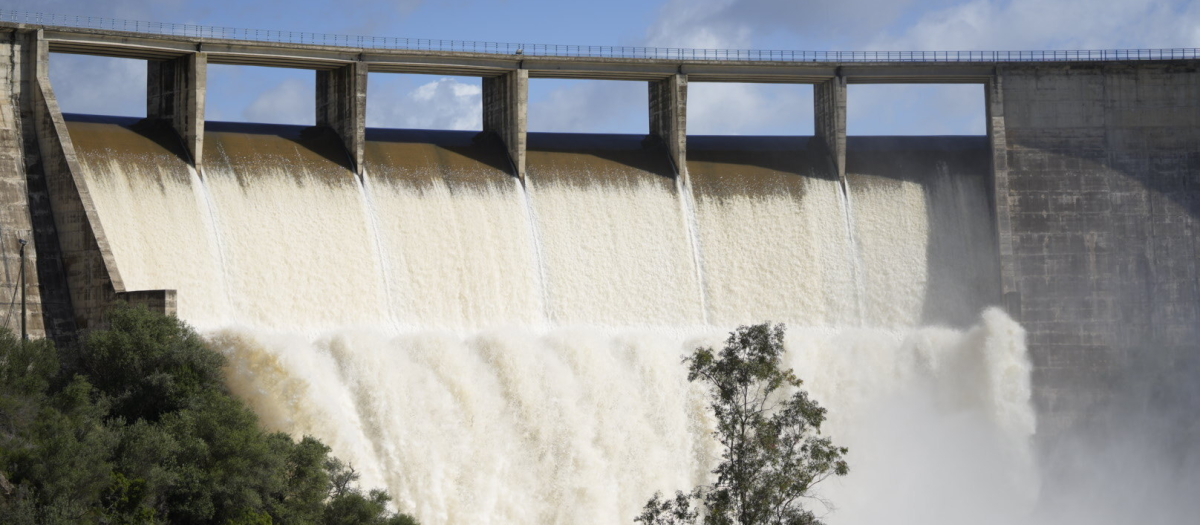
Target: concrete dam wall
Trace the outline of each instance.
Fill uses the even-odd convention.
[[[248,60],[237,42],[180,50],[186,39],[15,28],[4,34],[4,132],[0,141],[0,258],[5,264],[3,293],[17,291],[19,238],[30,240],[27,265],[30,333],[63,339],[103,324],[103,312],[119,299],[178,314],[229,357],[228,383],[272,429],[318,436],[425,522],[566,523],[628,520],[652,493],[701,483],[718,457],[701,393],[683,377],[679,356],[700,344],[719,344],[730,327],[769,320],[788,323],[788,360],[831,415],[828,433],[851,447],[855,475],[824,493],[840,505],[831,523],[979,521],[982,508],[999,523],[1016,521],[1036,502],[1042,475],[1033,447],[1113,414],[1118,382],[1156,370],[1187,369],[1199,356],[1200,78],[1195,61],[1017,64],[692,64],[559,62],[464,56],[358,58],[320,66],[314,127],[204,122],[204,64]],[[987,137],[846,137],[847,82],[937,82],[979,82],[987,97]],[[365,129],[367,71],[451,67],[486,71],[484,132]],[[816,82],[817,134],[813,137],[687,136],[686,99],[688,79]],[[529,134],[524,117],[528,78],[539,76],[629,77],[650,82],[649,135]],[[44,66],[53,49],[150,58],[149,119],[61,114]],[[302,68],[343,51],[289,48],[253,56]]]

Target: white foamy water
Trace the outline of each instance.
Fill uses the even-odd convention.
[[[380,226],[379,235],[383,255],[389,266],[388,286],[392,289],[392,309],[405,326],[432,328],[469,328],[511,324],[529,325],[543,320],[534,250],[519,183],[509,177],[501,187],[452,188],[443,181],[435,180],[422,187],[403,186],[375,180],[368,174],[370,193]]]
[[[80,163],[118,265],[126,290],[169,289],[187,289],[192,291],[178,299],[178,315],[202,326],[220,325],[229,306],[226,297],[223,269],[219,256],[219,247],[213,236],[215,231],[196,172],[180,158],[129,130],[107,126],[87,134],[100,140],[89,148],[80,148]],[[96,123],[73,124],[73,129],[83,126],[96,129]]]
[[[557,324],[650,325],[694,325],[702,322],[701,300],[684,218],[672,186],[644,179],[615,184],[568,184],[560,182],[542,183],[531,174],[530,194],[536,213],[546,268],[551,320]]]
[[[564,328],[545,331],[490,331],[468,335],[430,332],[395,335],[357,331],[327,335],[314,341],[245,331],[219,332],[214,341],[229,357],[233,388],[275,429],[321,437],[363,472],[365,483],[388,487],[404,508],[430,523],[629,523],[654,491],[674,491],[706,482],[721,453],[709,436],[714,427],[703,391],[687,382],[679,355],[698,344],[721,345],[724,335],[716,330],[696,332]],[[787,340],[787,361],[805,379],[811,394],[831,412],[825,431],[851,449],[852,475],[821,486],[820,493],[838,505],[829,523],[950,523],[1019,520],[1032,504],[1038,485],[1027,444],[1034,427],[1022,330],[1000,311],[990,311],[967,332],[932,328],[903,331],[791,328]]]
[[[780,191],[757,195],[699,196],[697,207],[701,251],[705,267],[705,286],[712,322],[726,326],[745,323],[747,319],[795,320],[815,325],[856,323],[859,319],[858,298],[852,268],[856,263],[846,227],[846,210],[836,181],[806,179],[800,192]]]
[[[457,158],[367,169],[365,183],[331,159],[275,135],[208,134],[204,176],[156,181],[137,152],[115,150],[83,155],[88,181],[128,288],[177,288],[181,316],[201,328],[230,359],[229,384],[274,429],[318,436],[363,474],[364,484],[387,488],[400,508],[428,523],[629,523],[655,490],[687,489],[705,481],[718,456],[703,392],[688,382],[679,358],[700,344],[718,345],[735,325],[772,319],[789,324],[787,360],[831,415],[826,431],[851,449],[852,474],[820,489],[839,509],[827,515],[829,523],[978,523],[980,508],[1010,522],[1026,513],[1038,488],[1027,445],[1034,428],[1023,330],[998,310],[983,310],[992,299],[974,261],[993,259],[982,179],[946,172],[906,178],[851,177],[845,194],[837,182],[805,177],[783,189],[695,193],[695,205],[680,201],[683,185],[642,172],[570,157],[555,168],[532,159],[528,187],[500,176]],[[950,319],[957,328],[922,326],[929,320]]]

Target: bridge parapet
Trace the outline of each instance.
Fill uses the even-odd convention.
[[[156,22],[85,16],[76,16],[0,9],[0,22],[82,32],[115,33],[216,41],[231,41],[371,50],[466,53],[486,55],[521,55],[527,57],[544,57],[634,59],[702,62],[809,62],[842,63],[871,62],[880,63],[903,62],[1018,62],[1142,60],[1200,59],[1200,48],[1144,49],[1060,50],[990,51],[983,50],[917,51],[830,51],[678,48],[643,46],[606,46],[474,41],[333,34],[297,31],[254,29]]]

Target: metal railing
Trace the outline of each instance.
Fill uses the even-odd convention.
[[[152,22],[98,17],[61,15],[0,9],[0,21],[74,28],[122,31],[156,35],[343,47],[347,48],[480,53],[503,55],[519,54],[532,56],[661,59],[688,61],[797,62],[1027,62],[1050,61],[1164,60],[1200,59],[1200,48],[1018,51],[817,51],[673,48],[630,46],[583,46],[364,36]]]

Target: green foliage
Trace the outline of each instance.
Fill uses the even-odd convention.
[[[388,495],[378,490],[364,496],[354,485],[358,476],[329,454],[329,448],[310,436],[296,442],[284,434],[263,432],[250,408],[229,394],[222,380],[223,357],[206,347],[202,339],[183,322],[142,309],[119,308],[110,315],[111,329],[91,332],[78,346],[57,350],[47,340],[23,343],[0,331],[0,523],[27,524],[89,523],[122,525],[171,523],[186,524],[415,524],[411,517],[387,511]]]
[[[711,408],[718,423],[713,435],[723,447],[723,460],[713,472],[717,479],[713,485],[697,487],[689,493],[678,492],[672,500],[655,494],[635,521],[647,525],[674,525],[700,522],[709,525],[814,525],[822,522],[800,502],[813,498],[812,487],[831,476],[847,475],[846,448],[834,446],[829,438],[820,436],[820,427],[825,419],[825,411],[802,390],[802,381],[789,369],[782,369],[784,326],[766,323],[737,329],[731,333],[719,354],[710,348],[698,348],[686,360],[689,381],[703,381],[710,388]]]
[[[212,391],[224,391],[221,369],[225,361],[222,355],[207,348],[200,336],[176,317],[156,315],[143,308],[119,308],[109,315],[110,329],[90,332],[84,344],[66,349],[64,359],[68,374],[86,375],[98,391],[110,399],[112,404],[111,415],[131,421],[142,419],[154,422],[165,414],[198,407]]]
[[[383,512],[390,498],[384,491],[372,490],[365,496],[354,485],[359,476],[353,469],[336,458],[329,458],[326,462],[326,469],[330,476],[329,505],[324,509],[323,524],[332,525],[368,524],[373,525],[418,525],[416,519],[404,514],[388,516]]]

